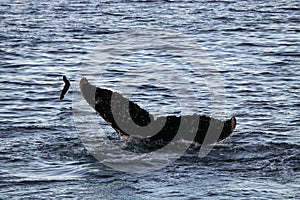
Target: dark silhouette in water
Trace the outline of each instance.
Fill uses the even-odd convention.
[[[65,95],[68,91],[70,86],[70,83],[66,76],[63,76],[64,86],[61,92],[60,99],[60,100],[64,100],[63,99]]]
[[[178,139],[192,140],[201,144],[202,144],[209,130],[210,130],[221,135],[217,138],[207,142],[209,143],[213,143],[224,139],[231,135],[236,126],[236,121],[235,116],[226,121],[218,120],[210,117],[199,115],[176,116],[174,115],[159,117],[155,119],[151,114],[117,92],[113,92],[107,89],[98,88],[90,84],[86,78],[81,78],[80,85],[81,93],[90,106],[92,106],[105,121],[116,130],[118,134],[122,137],[136,136],[150,141],[158,141],[171,142],[175,137]],[[176,135],[180,132],[180,139]],[[196,136],[193,138],[190,136]]]

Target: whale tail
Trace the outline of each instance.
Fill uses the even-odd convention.
[[[195,142],[202,143],[208,132],[208,127],[213,123],[213,130],[222,132],[217,141],[221,141],[230,136],[233,131],[236,127],[236,119],[234,116],[226,121],[215,119],[207,116],[197,115],[176,116],[174,115],[162,116],[155,119],[149,112],[130,100],[118,93],[107,89],[96,87],[90,84],[86,78],[82,78],[80,82],[80,89],[84,98],[90,106],[94,108],[97,112],[121,137],[126,136],[134,136],[136,135],[134,131],[136,126],[144,127],[148,126],[151,122],[156,123],[166,120],[162,126],[163,128],[154,135],[145,137],[143,136],[146,140],[155,141],[161,141],[169,142],[173,140],[178,132],[181,124],[185,124],[187,128],[195,126],[194,122],[199,121],[195,138],[191,138],[187,130],[183,137],[194,140]],[[134,126],[131,125],[131,119],[134,122]],[[126,126],[119,127],[120,123]],[[117,119],[120,121],[115,121]]]

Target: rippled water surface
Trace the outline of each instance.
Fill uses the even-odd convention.
[[[300,17],[299,0],[237,1],[233,0],[215,1],[153,1],[39,0],[1,0],[0,5],[0,87],[0,160],[0,190],[2,199],[60,199],[67,198],[94,199],[266,199],[298,199],[300,186],[300,92],[300,51],[299,22]],[[198,158],[198,149],[191,149],[177,161],[162,169],[153,172],[138,174],[129,174],[111,169],[97,161],[85,148],[76,129],[73,112],[73,95],[77,93],[75,88],[81,76],[93,67],[102,62],[105,70],[97,84],[124,93],[132,91],[131,98],[156,115],[184,112],[198,112],[202,114],[213,115],[209,89],[205,81],[205,71],[197,71],[189,61],[195,54],[202,55],[216,68],[222,79],[226,96],[226,108],[225,119],[235,114],[238,126],[230,138],[220,143],[204,158]],[[189,110],[179,110],[178,93],[182,98],[190,99],[190,93],[180,93],[160,88],[162,79],[168,84],[184,88],[181,81],[186,81],[195,89],[192,93],[198,99],[197,106],[186,106]],[[162,30],[171,35],[168,39],[174,46],[165,46],[150,35],[146,44],[127,37],[140,30]],[[73,87],[63,101],[59,101],[63,73],[68,76]],[[109,49],[102,45],[115,43],[107,64],[99,54]],[[184,38],[191,42],[184,51],[177,48]],[[101,122],[98,127],[113,134],[112,130]],[[161,44],[161,49],[146,47],[147,44]],[[120,54],[116,44],[120,39]],[[195,46],[201,47],[199,52],[195,53]],[[121,84],[129,86],[127,91]]]

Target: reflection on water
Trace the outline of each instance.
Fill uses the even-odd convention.
[[[298,1],[205,1],[80,1],[76,0],[48,1],[27,0],[23,1],[2,0],[0,4],[0,57],[0,84],[1,88],[0,111],[0,157],[1,161],[0,180],[2,198],[33,198],[66,197],[116,199],[126,196],[131,199],[158,198],[184,199],[210,197],[224,199],[256,197],[270,199],[297,198],[299,185],[299,128],[300,123],[299,78],[299,10]],[[81,142],[74,126],[72,110],[72,90],[61,103],[59,97],[62,81],[62,75],[66,74],[74,84],[79,77],[80,69],[93,65],[89,61],[98,45],[114,36],[144,28],[163,28],[187,35],[201,46],[221,74],[226,92],[226,116],[237,115],[238,127],[231,138],[217,145],[207,157],[201,159],[197,157],[198,148],[190,149],[183,157],[162,170],[146,174],[134,175],[126,174],[109,169],[94,159],[85,149]],[[199,87],[195,92],[199,101],[198,111],[203,114],[211,114],[209,94],[206,84],[200,81],[203,77],[192,71],[187,71],[186,64],[161,52],[151,51],[148,57],[144,57],[144,51],[136,55],[135,59],[127,60],[128,67],[120,62],[111,64],[106,73],[103,82],[97,82],[125,94],[124,89],[116,87],[118,79],[113,79],[125,72],[130,72],[130,77],[134,78],[140,75],[148,75],[147,68],[142,64],[153,61],[161,67],[171,63],[177,70],[191,75],[186,79]],[[138,87],[131,98],[153,112],[178,112],[175,98],[168,92],[149,87],[151,80]],[[100,121],[100,127],[113,134],[112,130]],[[161,76],[169,77],[168,70],[161,70]]]

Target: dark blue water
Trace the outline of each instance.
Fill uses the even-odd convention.
[[[1,199],[62,199],[67,198],[90,199],[272,199],[298,199],[300,186],[300,91],[300,40],[299,33],[300,13],[299,2],[295,0],[255,1],[134,1],[58,0],[54,1],[36,0],[1,0],[0,5],[0,89],[1,98],[0,103],[0,183]],[[210,59],[221,74],[226,92],[227,117],[235,114],[238,125],[231,138],[219,144],[204,158],[198,158],[198,149],[192,149],[175,162],[164,168],[153,172],[138,174],[129,174],[111,169],[97,161],[85,148],[75,127],[72,103],[74,90],[70,91],[63,101],[59,101],[63,73],[67,75],[73,85],[79,80],[81,72],[91,64],[90,57],[95,54],[95,48],[118,34],[125,36],[133,31],[153,28],[170,30],[187,36],[204,48]],[[134,98],[150,110],[159,115],[161,105],[176,103],[172,98],[168,98],[157,90],[156,102],[141,90]],[[122,64],[112,66],[117,73],[104,81],[106,86],[113,86],[118,79],[118,73],[129,72]],[[199,96],[204,113],[210,113],[207,108],[209,93],[204,87]],[[159,56],[173,60],[160,52],[152,52],[154,57]],[[143,65],[143,57],[137,56],[137,65]],[[139,71],[131,71],[131,76],[139,76]],[[162,70],[161,74],[170,74],[171,72]],[[195,81],[196,85],[201,86],[200,82]],[[165,112],[169,112],[167,105]]]

